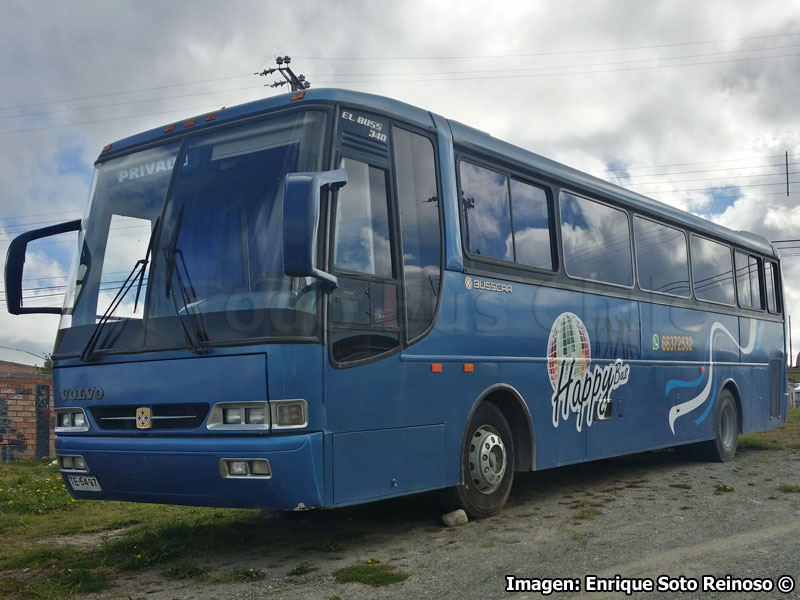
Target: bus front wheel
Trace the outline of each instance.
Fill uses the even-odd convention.
[[[514,446],[511,431],[506,419],[500,409],[493,404],[485,402],[476,409],[467,429],[461,456],[462,472],[462,483],[447,491],[447,503],[450,508],[462,508],[470,518],[476,519],[489,517],[498,513],[504,505],[509,495],[513,481],[514,467]]]

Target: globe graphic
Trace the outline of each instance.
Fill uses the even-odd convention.
[[[576,314],[567,312],[559,315],[552,326],[548,341],[548,371],[552,387],[556,390],[558,383],[561,369],[567,362],[575,362],[574,372],[579,378],[589,369],[591,358],[591,347],[588,332],[584,324]]]

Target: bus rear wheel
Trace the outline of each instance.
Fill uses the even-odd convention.
[[[739,430],[739,419],[735,401],[731,392],[725,388],[720,394],[715,414],[715,440],[708,442],[707,451],[708,459],[717,462],[726,462],[733,459],[737,450]]]
[[[511,431],[506,419],[500,409],[490,403],[483,403],[476,410],[467,428],[461,457],[462,469],[462,483],[447,491],[446,503],[452,509],[462,508],[471,519],[486,518],[497,514],[503,507],[509,495],[513,481],[514,465],[514,446]]]
[[[727,462],[733,459],[736,453],[740,427],[738,411],[733,395],[728,389],[723,389],[718,397],[715,412],[715,439],[708,441],[679,447],[678,451],[682,457],[691,460],[699,460],[713,462]]]

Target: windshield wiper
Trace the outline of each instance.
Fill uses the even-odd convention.
[[[139,280],[134,307],[134,313],[137,306],[147,266],[149,262],[156,231],[157,231],[158,219],[152,230],[144,259],[138,260],[102,316],[96,325],[79,358],[84,362],[90,362],[93,360],[96,347],[103,329],[106,324],[111,318],[135,282]]]
[[[184,203],[180,208],[176,219],[176,223],[168,246],[162,248],[166,262],[166,274],[165,293],[166,297],[171,298],[175,313],[178,319],[182,332],[191,352],[198,354],[204,354],[209,351],[208,344],[209,340],[201,321],[201,317],[190,310],[189,305],[192,301],[176,261],[176,256],[180,254],[184,270],[188,276],[188,272],[182,250],[177,249],[177,241],[182,221],[185,205]],[[178,305],[176,294],[172,293],[172,281],[174,275],[177,281],[182,300],[182,306]],[[189,313],[189,320],[194,336],[190,332],[185,321],[185,313]],[[190,282],[192,289],[192,294],[196,299],[196,294]]]

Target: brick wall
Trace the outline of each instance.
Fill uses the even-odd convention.
[[[7,373],[22,373],[39,374],[40,370],[38,367],[0,361],[0,376]]]
[[[40,373],[38,369],[28,367],[15,370],[8,369],[8,363],[2,363],[0,367],[0,462],[50,456],[54,456],[54,418],[51,375]]]

